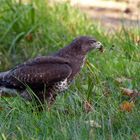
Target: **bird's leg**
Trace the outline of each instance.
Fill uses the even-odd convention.
[[[51,91],[48,91],[47,94],[48,95],[44,94],[46,95],[44,96],[48,96],[43,99],[46,101],[47,101],[47,109],[48,111],[51,110],[51,106],[54,104],[57,94]]]
[[[27,90],[25,90],[19,95],[26,100],[31,101],[32,99],[32,95],[31,97],[30,92],[29,94]]]
[[[48,91],[45,90],[38,95],[38,97],[40,100],[42,104],[47,103],[48,109],[50,109],[54,102],[56,98],[57,94],[56,93],[52,88],[53,87],[51,87],[46,90]]]
[[[42,91],[40,91],[36,94],[38,98],[41,102],[42,103],[44,104],[47,100],[47,104],[52,105],[55,100],[57,95],[55,90],[54,90],[52,86],[50,87],[46,87],[44,84],[44,90]]]
[[[56,98],[57,94],[51,91],[49,91],[48,94],[47,101],[48,105],[52,105],[54,102]]]
[[[46,90],[42,91],[38,91],[34,92],[36,97],[34,97],[35,100],[38,107],[37,107],[39,111],[43,110],[43,106],[45,105],[45,102],[47,102],[48,108],[49,110],[51,106],[54,102],[56,98],[57,94],[52,89],[48,89],[46,92]],[[31,101],[33,100],[32,96],[30,95],[29,91],[25,90],[19,95],[26,100]]]

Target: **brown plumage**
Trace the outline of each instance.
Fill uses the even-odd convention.
[[[26,62],[6,72],[4,72],[0,73],[0,91],[1,95],[5,94],[7,88],[8,89],[12,89],[18,91],[19,95],[23,97],[30,100],[32,98],[31,97],[27,90],[27,86],[31,88],[42,103],[45,100],[49,100],[47,101],[52,102],[55,98],[58,92],[60,92],[68,88],[69,85],[74,78],[80,71],[84,63],[85,57],[88,52],[93,49],[97,48],[101,50],[102,50],[102,46],[101,43],[90,37],[86,36],[76,38],[71,44],[60,50],[56,53],[50,56],[46,56],[38,57],[32,60]]]

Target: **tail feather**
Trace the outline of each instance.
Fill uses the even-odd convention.
[[[5,78],[9,71],[5,72],[1,72],[0,75],[0,98],[1,96],[8,97],[13,97],[17,95],[17,90],[16,89],[12,89],[7,87],[7,82]]]
[[[0,88],[2,85],[3,81],[3,77],[4,73],[2,71],[0,74]]]
[[[3,76],[2,77],[3,73],[0,73],[0,88],[2,86]]]
[[[0,87],[3,86],[4,86],[5,80],[4,82],[4,77],[7,75],[8,71],[6,72],[1,72],[0,75]]]

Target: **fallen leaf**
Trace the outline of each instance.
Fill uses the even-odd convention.
[[[32,40],[33,42],[33,38],[32,34],[29,34],[25,36],[26,40],[31,42]]]
[[[135,92],[134,90],[126,88],[121,87],[121,89],[123,93],[123,95],[125,95],[131,97],[132,97]]]
[[[120,105],[120,109],[125,112],[131,112],[135,105],[134,102],[130,102],[126,101],[124,102]]]
[[[132,140],[140,140],[140,135],[135,133],[133,133],[132,136]]]
[[[93,111],[93,107],[89,101],[85,101],[84,104],[84,108],[85,112],[88,112],[86,113]]]
[[[101,125],[96,122],[93,120],[88,120],[90,121],[85,121],[85,123],[90,125],[91,127],[100,128],[101,128]]]
[[[123,77],[119,77],[115,79],[118,83],[123,83],[127,81],[129,82],[133,81],[131,79]]]
[[[3,107],[0,107],[0,111],[3,111]]]
[[[136,101],[137,97],[140,97],[140,92],[139,92],[136,90],[134,90],[126,88],[121,87],[121,88],[123,95],[130,97],[130,101]]]

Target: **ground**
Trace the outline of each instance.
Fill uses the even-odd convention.
[[[83,1],[79,1],[75,2],[73,1],[70,3],[74,6],[79,8],[93,19],[93,21],[96,20],[99,22],[108,29],[116,29],[121,28],[119,27],[123,25],[122,24],[125,26],[129,27],[128,28],[140,25],[140,14],[139,16],[140,10],[139,5],[140,1],[131,2],[130,0],[129,4],[127,1],[112,1],[94,0],[90,0],[90,2]]]
[[[95,139],[102,140],[122,140],[126,139],[131,140],[140,140],[140,118],[140,103],[139,99],[140,83],[140,53],[139,40],[140,32],[139,24],[133,28],[123,27],[109,34],[104,27],[92,20],[76,8],[73,7],[68,4],[63,4],[49,5],[43,1],[34,0],[33,4],[26,4],[26,5],[12,1],[7,1],[3,0],[1,3],[0,14],[0,71],[5,71],[26,60],[41,55],[46,55],[58,50],[69,43],[74,38],[80,35],[88,35],[93,36],[103,43],[105,52],[101,53],[94,50],[87,58],[86,64],[81,73],[73,83],[71,87],[65,92],[58,96],[55,104],[48,108],[46,103],[46,105],[43,112],[38,112],[35,107],[37,103],[24,101],[20,97],[12,98],[0,98],[0,139],[7,140],[43,140],[50,139],[57,140],[61,139],[84,140],[91,140]],[[31,90],[27,89],[33,94]]]

